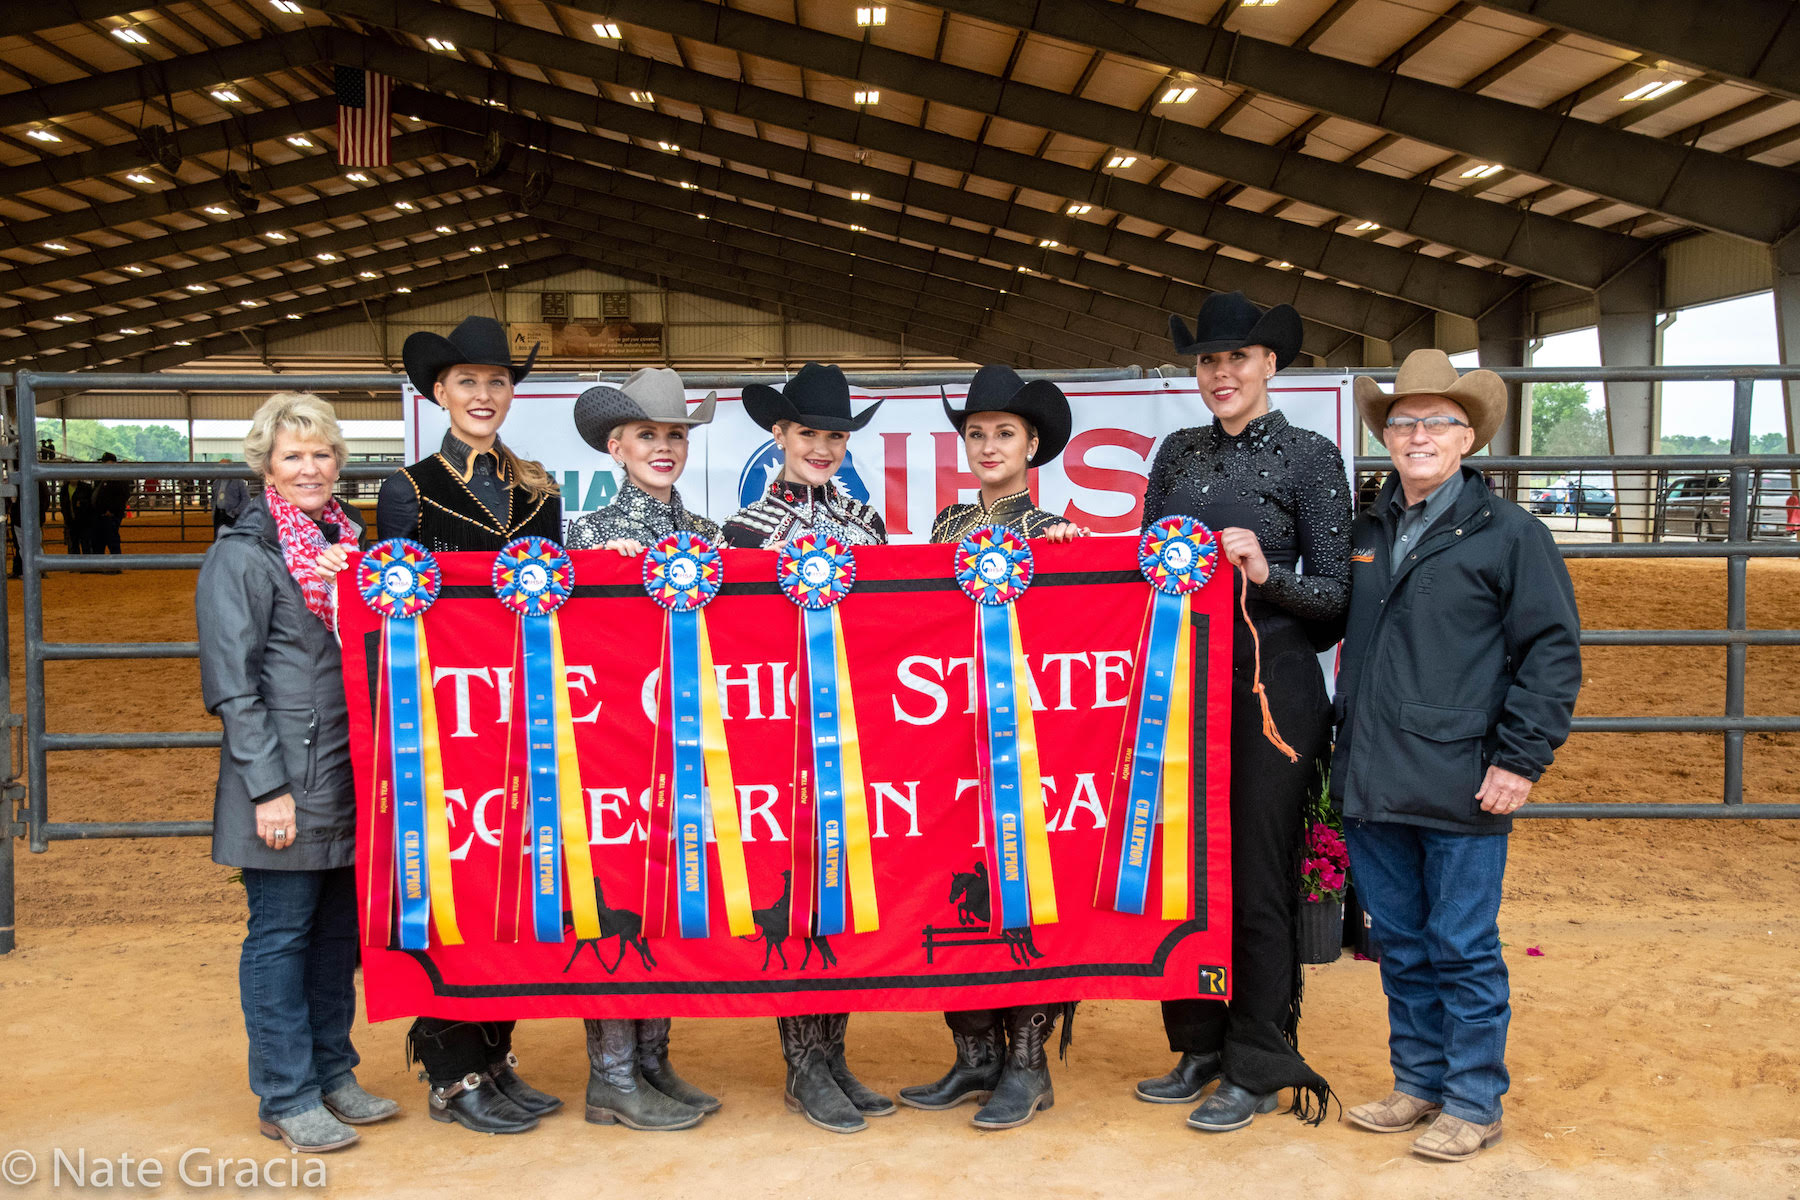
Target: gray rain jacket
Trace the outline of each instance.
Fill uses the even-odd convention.
[[[197,583],[196,608],[204,705],[224,723],[215,800],[212,859],[224,865],[265,869],[318,870],[352,865],[354,858],[355,807],[340,649],[331,631],[311,613],[282,556],[273,519],[259,491],[206,552]],[[273,850],[256,835],[255,805],[286,792],[293,794],[299,831],[292,847]]]

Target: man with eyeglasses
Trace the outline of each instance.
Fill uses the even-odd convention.
[[[1460,375],[1441,350],[1409,354],[1390,394],[1366,377],[1354,381],[1360,415],[1388,448],[1394,467],[1375,502],[1353,525],[1350,607],[1336,690],[1337,733],[1330,778],[1331,799],[1342,811],[1357,898],[1369,916],[1388,1002],[1393,1090],[1387,1098],[1348,1109],[1348,1121],[1374,1133],[1401,1133],[1436,1118],[1411,1145],[1415,1155],[1445,1161],[1470,1160],[1501,1137],[1501,1098],[1510,1083],[1503,1056],[1511,1008],[1497,921],[1511,820],[1567,735],[1581,679],[1578,615],[1569,576],[1546,526],[1509,500],[1490,493],[1478,471],[1463,462],[1491,439],[1505,415],[1506,385],[1489,370]]]

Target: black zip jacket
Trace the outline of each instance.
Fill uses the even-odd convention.
[[[1352,529],[1351,599],[1336,691],[1337,733],[1330,784],[1333,800],[1348,818],[1404,823],[1452,832],[1506,833],[1513,819],[1484,813],[1475,797],[1490,763],[1537,781],[1567,736],[1581,680],[1578,614],[1568,573],[1547,529],[1516,504],[1490,493],[1479,473],[1465,464],[1463,492],[1391,573],[1389,563],[1395,528],[1389,504],[1400,484],[1391,474],[1371,510],[1357,518]]]

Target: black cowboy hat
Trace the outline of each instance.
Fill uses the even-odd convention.
[[[1193,334],[1179,316],[1170,316],[1169,328],[1176,352],[1185,356],[1227,352],[1254,345],[1264,346],[1275,354],[1278,370],[1291,366],[1299,354],[1304,334],[1300,316],[1291,305],[1279,304],[1265,311],[1254,304],[1240,291],[1210,294],[1200,307]]]
[[[790,421],[808,428],[829,431],[855,432],[866,425],[882,402],[878,401],[852,417],[848,382],[841,367],[808,362],[779,390],[764,384],[749,384],[741,390],[746,413],[761,427],[769,430],[779,421]]]
[[[426,331],[414,332],[403,343],[402,358],[409,381],[421,395],[435,403],[435,384],[442,371],[451,366],[469,364],[508,368],[514,385],[529,375],[542,343],[534,344],[523,365],[512,361],[505,327],[491,317],[471,316],[462,321],[448,337]]]
[[[944,412],[960,434],[968,417],[981,412],[1007,412],[1029,421],[1038,438],[1038,449],[1028,462],[1029,467],[1040,467],[1054,460],[1066,446],[1072,430],[1072,415],[1067,399],[1059,387],[1049,380],[1024,381],[1017,372],[1006,366],[995,364],[980,368],[970,383],[964,407],[960,411],[952,408],[945,395],[943,399]]]

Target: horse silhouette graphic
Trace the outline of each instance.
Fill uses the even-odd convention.
[[[595,892],[601,931],[601,937],[594,939],[578,939],[570,959],[563,970],[565,974],[570,971],[583,948],[591,949],[597,962],[608,975],[615,973],[621,964],[628,944],[636,949],[645,972],[654,970],[656,961],[642,937],[642,919],[639,914],[625,909],[609,908],[606,903],[601,882],[596,878]],[[605,964],[600,949],[600,943],[614,937],[619,939],[618,955],[611,967]],[[572,930],[573,923],[570,911],[565,910],[562,915],[564,930]]]
[[[766,971],[770,969],[771,954],[779,959],[783,970],[790,969],[782,945],[790,935],[792,880],[792,870],[783,870],[782,875],[783,885],[780,897],[769,907],[753,910],[752,916],[759,929],[756,935],[742,935],[742,941],[762,941],[766,950],[762,969]],[[816,946],[819,953],[822,969],[836,966],[838,961],[827,938],[813,934],[803,938],[805,953],[799,969],[805,970]]]
[[[925,926],[922,932],[927,964],[933,963],[936,952],[944,949],[989,945],[1005,945],[1014,964],[1029,965],[1032,959],[1044,957],[1035,945],[1031,927],[988,932],[992,919],[989,876],[985,862],[977,860],[972,872],[952,872],[948,902],[956,905],[957,927]]]

